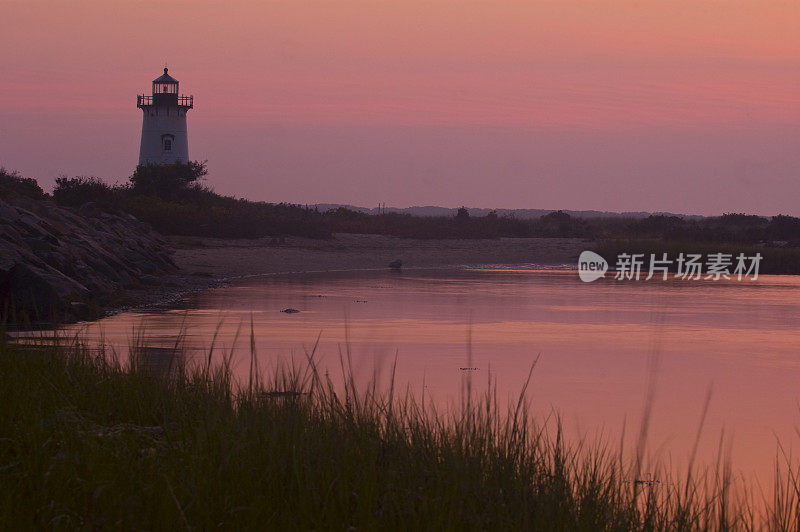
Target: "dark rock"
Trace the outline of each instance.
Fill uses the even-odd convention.
[[[52,237],[47,237],[43,235],[42,236],[25,238],[23,240],[24,242],[34,253],[44,251],[49,251],[55,243],[56,245],[58,241]]]
[[[0,198],[0,310],[6,308],[13,317],[27,314],[28,319],[88,319],[97,315],[101,308],[100,303],[124,298],[119,289],[149,284],[162,284],[157,276],[177,270],[165,241],[148,226],[125,213],[95,212],[96,207],[90,203],[84,204],[77,212],[69,208],[57,206],[45,198]]]
[[[69,308],[71,313],[76,319],[81,320],[88,320],[94,318],[93,313],[89,305],[83,302],[75,301],[72,301]]]
[[[141,274],[139,277],[139,281],[144,284],[152,285],[156,285],[159,284],[159,280],[156,276],[148,274]]]
[[[19,214],[16,209],[12,206],[7,204],[0,201],[0,219],[8,223],[14,222],[19,218]]]
[[[42,268],[29,264],[21,263],[15,265],[6,276],[0,290],[5,299],[9,300],[16,311],[31,317],[43,317],[65,309],[65,303],[74,300],[86,300],[89,296],[87,288],[83,285],[48,266]]]
[[[0,240],[0,271],[4,272],[8,272],[17,264],[23,262],[23,256],[9,243]]]
[[[10,225],[8,224],[0,225],[0,237],[4,240],[11,243],[19,245],[23,245],[23,239],[19,232]]]
[[[97,207],[96,202],[86,202],[79,207],[78,212],[81,216],[94,217],[99,215],[100,211]]]

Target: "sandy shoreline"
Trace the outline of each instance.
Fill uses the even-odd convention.
[[[107,309],[111,313],[142,307],[152,307],[171,303],[189,293],[219,286],[240,278],[274,274],[387,268],[389,263],[397,259],[403,260],[403,268],[442,268],[486,265],[555,266],[576,264],[579,253],[591,245],[583,239],[551,238],[508,238],[477,240],[421,240],[397,238],[379,235],[337,234],[333,240],[321,240],[293,237],[287,238],[283,244],[271,245],[270,239],[229,239],[165,237],[173,250],[172,257],[179,269],[177,273],[154,279],[146,286],[128,292],[129,305]]]
[[[581,239],[505,238],[488,240],[414,240],[375,235],[337,234],[333,240],[316,240],[300,238],[288,238],[284,244],[271,246],[268,239],[246,240],[194,239],[171,238],[170,242],[175,248],[173,259],[184,273],[191,275],[210,276],[216,279],[226,279],[257,275],[296,272],[386,268],[391,261],[401,258],[404,267],[416,268],[495,264],[552,266],[566,264],[575,264],[581,251],[587,248],[588,242]]]

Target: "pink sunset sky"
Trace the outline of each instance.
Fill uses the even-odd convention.
[[[209,182],[218,192],[270,202],[420,205],[712,213],[800,214],[800,3],[793,1],[638,0],[454,1],[377,0],[243,1],[0,0],[0,165],[38,179],[47,190],[57,175],[95,175],[111,182],[124,182],[137,163],[141,120],[134,96],[147,92],[166,62],[185,94],[195,95],[195,109],[188,114],[190,158],[209,161]]]

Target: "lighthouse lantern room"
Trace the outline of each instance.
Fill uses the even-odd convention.
[[[152,95],[137,95],[137,107],[143,110],[143,117],[139,161],[139,165],[163,165],[188,162],[188,144],[186,114],[193,106],[193,96],[179,96],[178,87],[180,82],[168,74],[168,69],[164,67],[164,74],[152,82]]]

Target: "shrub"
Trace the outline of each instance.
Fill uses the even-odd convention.
[[[53,193],[53,197],[56,202],[63,205],[78,207],[87,202],[93,202],[101,206],[110,207],[114,201],[120,190],[110,186],[96,177],[77,176],[70,178],[65,176],[56,177],[56,184]]]
[[[770,222],[769,229],[770,238],[774,240],[779,240],[796,241],[800,240],[800,218],[783,215],[777,215],[772,218]]]
[[[186,164],[180,163],[169,165],[138,165],[130,180],[134,194],[155,195],[162,197],[174,197],[180,195],[184,191],[190,188],[199,187],[198,181],[207,175],[207,161],[190,161]]]
[[[22,177],[17,171],[8,171],[4,168],[0,167],[0,196],[6,197],[17,196],[21,196],[35,198],[44,198],[46,195],[40,187],[35,179]]]

